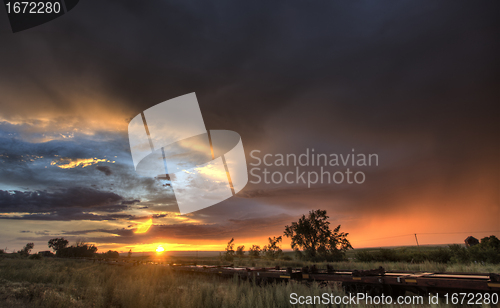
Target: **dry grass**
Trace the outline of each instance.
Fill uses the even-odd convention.
[[[341,295],[342,291],[333,287],[321,287],[317,284],[307,285],[298,283],[257,285],[250,282],[201,276],[191,276],[171,272],[168,267],[156,265],[123,266],[100,264],[84,261],[56,259],[46,259],[40,260],[14,259],[0,259],[0,307],[129,307],[133,308],[148,307],[256,307],[290,307],[289,297],[292,292],[302,295],[320,295],[325,292]],[[338,268],[373,268],[380,265],[393,269],[422,269],[433,264],[404,265],[400,264],[360,264],[347,262],[334,265]],[[456,269],[462,271],[499,272],[498,267],[468,266]],[[262,260],[260,265],[276,265],[277,262]],[[448,266],[442,270],[449,270]]]
[[[308,286],[296,283],[259,286],[247,282],[199,276],[189,276],[172,273],[167,266],[144,265],[131,267],[116,266],[71,260],[13,260],[3,259],[0,264],[0,306],[5,307],[159,307],[288,307],[288,297],[291,292],[308,295],[318,294],[322,292],[339,292],[329,289],[320,289],[318,285]]]

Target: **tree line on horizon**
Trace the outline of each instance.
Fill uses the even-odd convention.
[[[452,244],[447,247],[441,247],[437,250],[425,251],[417,251],[406,248],[394,249],[380,249],[376,251],[359,250],[355,255],[356,261],[367,262],[398,262],[421,263],[427,261],[431,261],[439,263],[458,263],[467,264],[473,262],[487,263],[496,264],[500,263],[500,241],[496,236],[492,235],[487,237],[482,238],[478,244],[469,247],[465,247],[458,244]]]
[[[104,253],[97,253],[98,248],[94,244],[89,244],[79,239],[74,245],[69,246],[69,241],[63,238],[55,238],[48,241],[48,246],[55,254],[49,251],[41,251],[36,254],[30,254],[32,249],[34,248],[34,243],[28,243],[20,250],[15,253],[22,257],[28,257],[32,259],[38,259],[42,257],[49,257],[72,258],[90,258],[94,257],[103,258],[119,258],[119,252],[110,250]],[[5,253],[7,249],[0,249],[0,254]]]
[[[322,261],[334,262],[335,261],[341,261],[346,259],[346,251],[353,248],[347,238],[348,233],[340,232],[341,224],[331,231],[326,210],[318,210],[310,210],[307,216],[303,215],[297,222],[292,222],[290,226],[286,225],[283,235],[291,240],[291,246],[297,259],[317,262]],[[253,258],[257,258],[264,257],[272,260],[277,259],[292,259],[283,254],[280,244],[283,240],[282,236],[268,238],[268,244],[261,249],[259,245],[252,245],[248,251],[248,257]],[[223,259],[227,261],[232,261],[235,256],[241,258],[245,257],[245,245],[238,246],[234,251],[234,238],[231,238],[226,247]]]

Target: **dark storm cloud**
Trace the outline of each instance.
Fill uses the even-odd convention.
[[[114,230],[106,229],[92,229],[90,230],[69,231],[63,231],[62,234],[65,235],[86,235],[90,233],[92,233],[99,232],[112,234],[126,237],[129,236],[133,236],[134,234],[133,230],[119,229],[112,229]]]
[[[5,122],[0,122],[0,138],[0,153],[8,156],[15,155],[19,157],[25,155],[33,155],[42,156],[53,159],[57,157],[78,158],[85,158],[108,155],[113,152],[121,154],[128,149],[128,144],[126,140],[123,140],[123,134],[109,133],[100,140],[99,136],[92,138],[82,136],[78,136],[64,140],[53,140],[45,142],[30,142],[22,140],[17,135],[22,128],[16,126],[13,128],[8,129],[9,124]],[[14,135],[9,137],[10,134]]]
[[[248,140],[265,135],[263,121],[275,116],[291,103],[312,92],[323,93],[321,108],[328,112],[339,112],[347,116],[355,114],[356,123],[374,124],[381,129],[403,126],[414,130],[418,120],[406,121],[408,113],[427,115],[428,111],[443,111],[453,104],[451,95],[460,98],[453,90],[474,91],[476,87],[491,87],[496,74],[491,64],[497,65],[495,37],[496,31],[495,10],[499,5],[493,2],[480,5],[466,2],[448,3],[385,2],[381,4],[336,2],[262,2],[233,3],[222,1],[213,3],[197,2],[190,4],[174,1],[133,3],[129,2],[100,2],[98,11],[93,3],[85,3],[69,15],[35,29],[4,37],[7,45],[17,46],[4,51],[6,75],[20,76],[25,73],[38,81],[32,85],[48,97],[55,86],[50,78],[43,78],[37,71],[45,73],[38,58],[55,58],[49,63],[74,78],[63,82],[71,84],[66,90],[75,89],[74,81],[97,77],[102,83],[96,90],[105,92],[135,110],[131,117],[144,109],[169,98],[196,90],[209,129],[222,127],[237,130]],[[58,108],[72,109],[73,104],[63,102],[63,97],[51,97]],[[36,47],[48,44],[48,48],[19,49],[28,38]],[[491,93],[483,92],[487,99],[477,103],[491,107]],[[426,101],[429,97],[438,99],[434,102]]]
[[[135,204],[141,201],[139,200],[124,200],[126,201],[122,201],[122,204],[126,205],[130,205]]]
[[[68,188],[76,186],[84,186],[102,190],[112,190],[121,195],[127,200],[140,198],[159,199],[165,203],[172,202],[171,188],[161,186],[155,179],[137,176],[133,167],[128,144],[122,133],[103,133],[92,138],[82,136],[78,136],[65,140],[54,140],[46,142],[29,142],[15,138],[0,138],[0,184],[7,185],[10,189],[27,191],[38,190],[53,190],[59,188]],[[97,163],[97,165],[84,167],[78,166],[66,169],[59,168],[59,164],[73,163],[79,159],[88,159],[91,158],[103,159],[107,161]],[[0,134],[8,130],[5,123],[0,125]],[[10,132],[14,134],[19,131],[17,126],[16,129],[11,128]],[[95,169],[101,171],[96,173]]]
[[[62,141],[55,140],[41,143],[21,141],[15,138],[2,138],[0,144],[0,179],[3,184],[16,189],[7,190],[0,190],[0,212],[12,214],[1,217],[5,219],[56,220],[105,220],[130,219],[135,216],[121,213],[141,201],[130,197],[157,195],[162,189],[154,179],[138,177],[129,162],[130,154],[123,151],[126,144],[114,134],[109,135],[103,140],[89,140],[88,138],[78,137]],[[63,169],[51,164],[64,158],[63,163],[73,162],[82,159],[96,157],[102,158],[110,155],[119,162],[111,161],[99,164],[96,168],[107,175],[103,178],[97,177],[92,167]],[[106,164],[113,163],[114,173]],[[163,195],[163,200],[168,200],[168,193]],[[90,209],[95,213],[87,213]],[[12,134],[17,131],[11,130]]]
[[[81,187],[74,187],[72,188],[62,189],[54,192],[40,191],[25,192],[19,191],[0,191],[0,211],[3,213],[9,213],[16,212],[20,213],[27,212],[33,213],[50,212],[57,210],[75,208],[103,208],[109,210],[109,206],[121,203],[122,197],[112,192],[99,191],[94,189]]]
[[[37,235],[50,235],[50,231],[49,230],[39,231],[35,231],[35,232],[27,230],[23,230],[19,232],[22,233],[33,233]]]
[[[122,214],[101,215],[97,214],[89,213],[84,213],[82,209],[75,208],[73,209],[67,209],[60,211],[51,212],[39,214],[22,214],[15,216],[7,216],[0,217],[0,219],[21,220],[53,221],[71,221],[78,220],[101,221],[111,221],[121,219],[125,219],[132,218],[132,215]]]
[[[22,187],[45,188],[48,186],[66,186],[70,183],[74,185],[77,180],[80,184],[84,183],[95,182],[95,178],[87,168],[63,169],[51,165],[52,162],[65,158],[71,159],[88,158],[96,157],[103,158],[107,155],[113,155],[128,156],[128,153],[125,154],[123,149],[126,144],[121,144],[112,139],[103,141],[86,139],[77,137],[71,140],[54,140],[46,142],[29,142],[13,138],[0,138],[0,161],[2,168],[0,168],[0,182],[9,185],[17,185]],[[0,125],[0,132],[4,131],[5,125]],[[85,180],[85,175],[89,175],[93,178]]]
[[[122,196],[115,193],[107,191],[100,191],[95,189],[82,187],[72,187],[59,189],[52,192],[44,191],[6,191],[0,190],[0,213],[10,214],[1,216],[0,219],[31,220],[63,221],[76,220],[93,220],[102,221],[107,220],[130,219],[135,216],[123,213],[136,201],[125,201]]]
[[[110,167],[108,166],[97,166],[96,169],[102,172],[106,175],[108,176],[112,174],[112,171]]]
[[[163,218],[171,216],[170,214],[145,214],[144,216],[138,215],[133,217],[134,220],[139,220],[148,219],[152,218],[153,219]],[[139,209],[141,209],[140,207]]]
[[[2,117],[33,116],[46,110],[78,114],[94,100],[92,94],[104,98],[97,103],[107,108],[109,116],[122,110],[129,119],[143,110],[167,99],[195,91],[208,129],[232,129],[241,135],[247,155],[253,148],[276,153],[301,153],[308,147],[327,153],[347,152],[351,149],[380,155],[380,168],[367,171],[367,182],[361,187],[329,186],[311,188],[248,184],[241,196],[192,214],[203,221],[217,224],[163,226],[152,228],[151,234],[189,238],[222,238],[230,236],[228,227],[251,237],[247,229],[261,234],[258,228],[235,220],[228,224],[226,219],[245,216],[242,220],[266,228],[251,215],[266,216],[271,209],[262,204],[250,205],[259,201],[289,210],[309,210],[321,206],[358,215],[384,213],[404,209],[408,200],[417,200],[426,191],[437,188],[444,197],[464,192],[498,198],[498,136],[499,32],[499,2],[420,2],[246,1],[184,2],[90,1],[81,4],[69,14],[45,25],[16,34],[0,33],[4,48],[0,49]],[[21,160],[27,148],[37,155],[73,157],[94,157],[100,151],[128,153],[121,158],[129,162],[106,167],[114,170],[108,175],[85,169],[71,171],[76,178],[101,189],[116,187],[120,196],[141,186],[147,191],[150,208],[170,210],[176,206],[173,194],[162,194],[154,180],[137,177],[131,166],[125,133],[113,146],[79,140],[76,144],[56,141],[40,144],[31,144],[9,139],[27,135],[38,123],[18,127],[5,122],[0,145],[9,158],[7,167],[0,170],[0,180],[22,186],[34,186],[41,183],[66,186],[70,176],[57,169],[37,172]],[[78,217],[114,219],[112,215],[95,217],[77,212]],[[426,204],[427,208],[443,204],[440,198]],[[478,185],[486,189],[478,193]],[[63,214],[50,213],[53,218]]]
[[[409,2],[359,3],[337,2],[260,2],[234,3],[222,1],[213,3],[197,2],[189,4],[174,1],[134,3],[130,1],[100,3],[97,11],[92,3],[81,5],[69,15],[32,30],[5,37],[7,45],[16,46],[5,50],[5,76],[31,76],[38,81],[27,86],[37,88],[59,108],[71,110],[79,103],[69,99],[64,103],[64,92],[54,96],[52,88],[62,86],[68,93],[80,90],[72,83],[81,82],[91,84],[90,78],[99,78],[100,84],[93,90],[105,94],[132,110],[130,117],[163,100],[193,91],[197,92],[207,127],[232,129],[240,133],[247,149],[266,147],[284,134],[295,137],[278,142],[285,148],[301,148],[322,144],[339,144],[346,147],[368,145],[375,151],[403,140],[415,140],[422,136],[435,144],[433,159],[443,166],[443,176],[453,178],[457,164],[474,164],[492,160],[495,148],[491,141],[498,130],[496,107],[498,78],[497,3],[443,2],[425,3]],[[52,82],[58,77],[44,69],[39,58],[48,59],[68,79]],[[23,48],[28,39],[35,47]],[[471,162],[471,154],[478,158]]]

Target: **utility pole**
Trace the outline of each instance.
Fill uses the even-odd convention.
[[[417,245],[419,252],[421,252],[420,249],[417,237],[417,236],[416,232],[415,235],[414,233]]]

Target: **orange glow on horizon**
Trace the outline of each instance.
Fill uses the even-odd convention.
[[[216,251],[223,252],[227,244],[228,240],[205,240],[207,241],[191,240],[182,243],[176,242],[169,242],[173,239],[165,239],[160,242],[145,244],[123,246],[119,245],[106,245],[104,249],[110,249],[122,252],[128,252],[131,248],[133,252],[158,252],[160,246],[164,249],[162,255],[169,251]],[[414,234],[408,231],[410,229],[401,229],[402,233],[395,233],[389,229],[383,229],[378,232],[371,233],[370,236],[362,237],[360,232],[366,232],[368,229],[360,228],[346,228],[346,231],[355,231],[349,235],[348,238],[352,245],[356,249],[362,248],[377,247],[405,246],[416,246]],[[451,234],[436,235],[417,232],[418,239],[420,246],[434,245],[463,244],[463,240],[468,236],[471,235],[479,239],[486,236],[495,235],[500,238],[500,234],[496,232],[482,232],[472,233],[450,232]],[[235,237],[235,246],[245,245],[244,253],[248,253],[249,248],[253,245],[258,245],[261,249],[268,244],[268,236],[261,236],[263,237],[247,238],[239,240]],[[284,238],[281,247],[284,251],[291,251],[290,242],[290,238]],[[358,234],[357,236],[352,236],[351,234]]]

